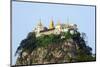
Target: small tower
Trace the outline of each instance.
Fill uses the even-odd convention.
[[[54,28],[54,23],[52,19],[50,22],[49,29],[54,29],[55,27]]]
[[[61,25],[59,19],[56,26],[56,29],[61,30]]]
[[[38,24],[37,23],[36,32],[38,33],[43,30],[44,30],[44,28],[41,22],[41,18]]]
[[[60,34],[62,30],[60,21],[58,19],[57,25],[56,23],[55,30],[56,34]]]
[[[41,22],[41,18],[37,26],[41,27],[42,26],[43,26]]]

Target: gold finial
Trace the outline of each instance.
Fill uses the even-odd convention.
[[[49,29],[54,29],[54,23],[52,19],[50,22]]]

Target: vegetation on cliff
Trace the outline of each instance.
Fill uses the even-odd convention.
[[[65,63],[74,62],[79,62],[92,61],[96,60],[96,58],[92,56],[92,48],[86,45],[85,36],[84,32],[82,35],[81,33],[77,31],[77,33],[71,34],[69,33],[71,32],[62,32],[62,33],[57,35],[57,34],[44,35],[37,37],[36,38],[35,32],[30,32],[26,38],[27,39],[22,40],[19,46],[16,51],[16,54],[14,55],[18,54],[17,61],[16,60],[16,65],[25,65],[40,64],[58,63],[63,63],[67,62]]]

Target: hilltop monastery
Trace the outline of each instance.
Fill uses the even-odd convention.
[[[78,29],[76,24],[72,24],[66,23],[68,24],[61,24],[59,21],[54,27],[54,23],[52,19],[50,22],[49,28],[46,27],[42,25],[41,21],[41,19],[34,30],[35,34],[36,32],[36,37],[43,35],[56,34],[60,34],[62,32],[66,32],[70,31],[71,34],[74,34],[77,30]]]

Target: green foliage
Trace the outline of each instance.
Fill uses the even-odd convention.
[[[51,45],[57,43],[61,41],[61,35],[57,35],[52,34],[48,35],[44,35],[39,37],[37,37],[37,46],[40,46],[38,47],[43,46]]]

